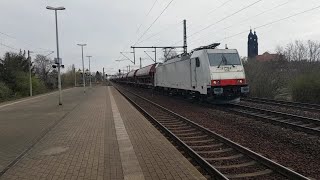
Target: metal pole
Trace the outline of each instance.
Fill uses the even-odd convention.
[[[157,56],[157,52],[155,47],[154,50],[155,48],[155,63],[157,62],[157,58],[156,60]]]
[[[76,69],[74,65],[73,64],[74,70],[74,79],[75,85],[74,85],[76,88],[76,82],[77,84],[76,79]]]
[[[142,67],[142,58],[140,56],[140,70]]]
[[[134,60],[134,66],[135,64],[135,48],[133,48]]]
[[[105,84],[105,75],[104,66],[103,69],[103,79],[102,80],[104,86]]]
[[[187,54],[187,39],[186,24],[186,20],[183,20],[183,30],[184,28],[183,32],[184,46],[184,54]]]
[[[89,76],[90,88],[92,88],[91,77],[91,57],[93,56],[87,56],[89,59]]]
[[[86,93],[85,82],[85,77],[84,64],[83,50],[83,46],[81,46],[82,52],[82,59],[83,73],[83,81],[84,95]]]
[[[91,61],[89,56],[89,71],[90,83],[90,87],[92,87],[91,76]]]
[[[32,91],[33,91],[32,88],[32,75],[31,70],[32,64],[30,55],[30,51],[28,49],[28,53],[29,67],[29,84],[30,88],[29,86],[30,92],[30,96],[33,96]]]
[[[58,25],[57,14],[57,10],[55,10],[55,14],[56,26],[56,37],[57,47],[57,51],[58,67],[58,81],[59,97],[59,105],[62,105],[62,101],[61,82],[60,67],[61,67],[59,53],[59,46],[58,31]]]

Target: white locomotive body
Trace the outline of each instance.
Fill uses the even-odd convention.
[[[163,88],[166,90],[179,92],[184,91],[189,94],[192,93],[199,97],[212,99],[233,100],[239,99],[240,96],[249,93],[249,88],[246,82],[244,69],[237,50],[233,49],[201,49],[193,52],[192,55],[181,56],[167,61],[157,67],[155,75],[155,86],[159,88]]]

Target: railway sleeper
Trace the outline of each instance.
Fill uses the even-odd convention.
[[[254,172],[249,173],[235,174],[226,174],[225,176],[228,178],[247,178],[260,176],[264,175],[268,175],[274,172],[270,169],[265,169],[263,170],[262,170]]]
[[[183,133],[177,134],[179,133],[175,134],[180,137],[191,136],[197,135],[198,134],[202,134],[202,132],[200,131],[194,131],[196,132],[187,133]]]
[[[217,144],[203,145],[199,145],[189,146],[193,149],[195,149],[200,148],[198,149],[205,148],[211,148],[220,147],[224,145],[223,143],[217,143]]]
[[[232,151],[234,150],[231,148],[223,148],[225,149],[214,150],[210,150],[204,151],[206,150],[202,151],[197,151],[198,154],[211,154],[220,153]]]
[[[210,157],[204,159],[209,162],[222,161],[237,159],[244,157],[244,155],[240,153],[238,154],[226,156],[216,157],[214,158]]]
[[[188,136],[180,137],[181,139],[189,141],[188,140],[198,139],[203,138],[208,138],[208,135],[204,134],[199,134],[198,136],[194,135],[195,136]]]
[[[188,145],[189,144],[202,143],[206,143],[215,142],[215,140],[213,139],[203,139],[199,140],[188,140],[186,141]]]
[[[168,128],[175,128],[184,127],[187,125],[185,124],[165,124],[167,123],[163,124],[165,123],[161,123]]]
[[[179,126],[177,127],[168,128],[171,129],[169,130],[176,131],[189,130],[190,129],[191,130],[195,130],[193,131],[197,130],[195,129],[190,126]]]
[[[215,168],[219,169],[223,169],[238,168],[245,167],[249,166],[254,165],[258,162],[255,161],[251,161],[247,162],[238,164],[228,165],[215,166]]]

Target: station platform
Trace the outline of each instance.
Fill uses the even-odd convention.
[[[138,111],[116,90],[112,87],[101,86],[93,88],[79,104],[75,105],[70,111],[63,116],[61,121],[56,125],[20,159],[1,176],[0,179],[69,179],[101,179],[119,180],[123,179],[127,180],[160,179],[206,179],[172,144]]]

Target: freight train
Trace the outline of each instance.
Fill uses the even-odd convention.
[[[241,96],[246,96],[249,92],[249,87],[246,80],[244,68],[236,49],[217,49],[218,43],[212,44],[212,45],[200,47],[187,54],[182,54],[167,60],[165,62],[153,64],[110,79],[115,82],[130,84],[137,86],[151,87],[156,90],[198,99],[205,100],[216,103],[222,103],[239,102]]]

